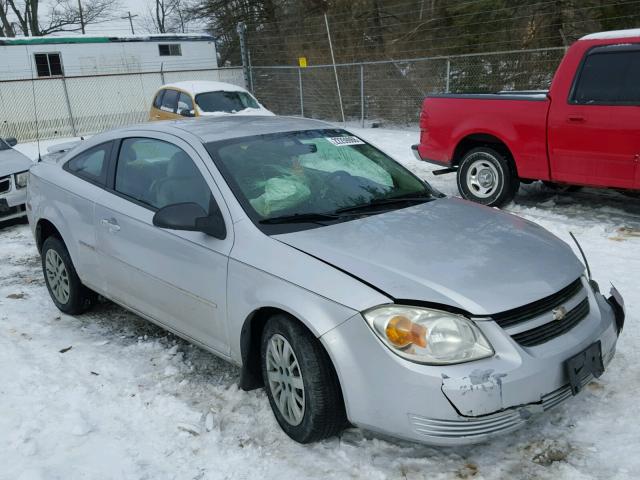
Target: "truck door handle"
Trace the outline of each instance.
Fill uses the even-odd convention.
[[[581,123],[585,122],[585,118],[583,116],[577,115],[571,115],[567,118],[569,122],[574,123]]]
[[[115,232],[120,231],[120,227],[115,219],[111,218],[112,219],[102,219],[101,222],[102,225],[109,229],[110,232]]]

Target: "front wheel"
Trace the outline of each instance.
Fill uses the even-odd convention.
[[[489,206],[501,206],[513,199],[519,187],[519,182],[514,168],[506,157],[494,149],[487,147],[479,147],[471,150],[465,154],[460,163],[457,174],[458,189],[463,198]]]
[[[328,355],[318,340],[296,320],[284,315],[274,315],[266,324],[263,333],[261,345],[262,370],[265,387],[271,407],[279,424],[286,434],[294,440],[301,443],[309,443],[335,435],[343,429],[347,422],[339,382]]]

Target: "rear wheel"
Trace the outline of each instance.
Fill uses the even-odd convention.
[[[329,357],[318,340],[296,320],[285,315],[275,315],[269,319],[264,329],[261,344],[262,370],[265,387],[273,412],[281,428],[294,440],[301,443],[307,443],[320,440],[337,434],[344,428],[347,422],[339,383]]]
[[[96,294],[82,284],[76,272],[66,247],[62,241],[56,237],[48,237],[44,242],[41,250],[43,271],[47,288],[54,303],[58,309],[65,313],[74,315],[82,313],[92,307],[97,298]]]
[[[465,154],[460,163],[457,174],[457,181],[460,194],[466,199],[489,206],[500,206],[512,200],[519,187],[519,181],[510,160],[498,151],[488,147],[479,147],[471,150]]]

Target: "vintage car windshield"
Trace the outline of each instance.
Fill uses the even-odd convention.
[[[196,105],[204,112],[222,112],[233,113],[250,108],[258,109],[260,106],[252,96],[246,92],[236,91],[214,91],[197,94],[195,97]]]
[[[381,151],[343,130],[327,129],[254,136],[207,144],[207,148],[236,195],[249,215],[258,222],[285,216],[321,214],[334,214],[353,208],[385,203],[387,199],[416,197],[423,198],[432,197],[429,186]]]

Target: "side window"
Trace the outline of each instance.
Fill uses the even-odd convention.
[[[202,206],[205,211],[209,212],[212,204],[212,196],[207,184],[191,158],[180,148],[170,143],[154,139],[144,138],[130,138],[122,141],[117,163],[115,181],[115,190],[137,201],[157,209],[176,203],[193,202]]]
[[[65,169],[79,176],[92,181],[104,184],[106,179],[107,164],[112,143],[110,142],[95,147],[80,154],[68,161],[65,165]]]
[[[177,113],[183,116],[187,116],[188,117],[192,116],[191,111],[195,110],[194,109],[193,102],[190,96],[184,93],[180,93],[178,101]]]
[[[44,77],[59,76],[63,75],[62,64],[60,56],[60,53],[38,53],[34,55],[36,67],[38,77]]]
[[[164,111],[174,113],[176,112],[178,97],[178,92],[170,89],[166,89],[162,98],[160,109]]]
[[[573,101],[578,104],[619,104],[640,103],[640,51],[626,51],[622,52],[595,53],[588,55],[585,60],[576,86]]]
[[[159,110],[162,104],[162,101],[165,90],[160,90],[157,94],[155,98],[154,97],[153,107]]]
[[[181,49],[181,44],[159,44],[158,47],[160,56],[182,56]]]

